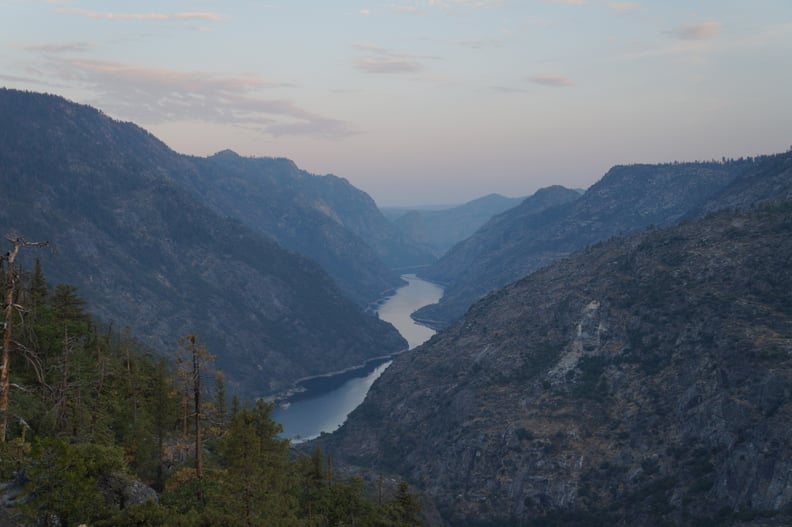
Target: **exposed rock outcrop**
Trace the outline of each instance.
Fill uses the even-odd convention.
[[[420,276],[446,285],[445,295],[439,304],[422,308],[415,317],[432,323],[437,327],[444,327],[463,315],[467,308],[489,292],[506,285],[556,260],[593,243],[653,226],[668,226],[686,218],[722,208],[741,207],[789,193],[792,168],[792,153],[720,163],[710,162],[615,166],[578,199],[556,207],[533,210],[530,197],[521,205],[491,220],[471,237],[457,245],[431,267],[421,271]]]
[[[473,306],[467,316],[423,346],[398,357],[339,431],[323,440],[336,459],[402,475],[433,498],[445,521],[452,525],[774,525],[792,518],[792,365],[792,206],[787,203],[742,212],[722,211],[705,219],[610,240],[579,252],[493,294]]]

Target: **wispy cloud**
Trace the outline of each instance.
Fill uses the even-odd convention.
[[[390,8],[391,11],[398,14],[405,14],[416,15],[425,13],[419,7],[412,5],[391,5]]]
[[[78,53],[87,52],[93,50],[96,46],[94,43],[82,41],[77,42],[35,44],[19,46],[19,48],[29,51],[49,53]]]
[[[698,24],[689,25],[663,32],[668,35],[683,40],[700,41],[713,39],[719,35],[721,26],[719,22],[715,21],[708,21]]]
[[[573,5],[582,5],[586,3],[586,0],[544,0],[553,3],[562,4]]]
[[[432,57],[412,55],[400,53],[387,49],[369,45],[356,44],[355,48],[366,53],[366,55],[355,60],[355,66],[363,72],[375,74],[412,73],[422,71],[424,67],[421,61]]]
[[[460,46],[475,49],[481,49],[497,47],[501,47],[504,43],[500,40],[494,39],[480,39],[476,40],[464,40],[456,42]]]
[[[545,73],[541,74],[536,74],[525,78],[523,84],[518,86],[498,85],[492,85],[488,89],[505,94],[536,94],[536,88],[526,87],[524,82],[550,88],[560,88],[569,87],[574,85],[573,81],[567,77],[552,73]]]
[[[523,88],[518,88],[506,86],[492,86],[489,88],[500,93],[511,94],[517,93],[521,94],[524,93],[528,93],[530,90]]]
[[[25,83],[29,85],[34,84],[43,84],[39,79],[32,77],[25,77],[16,75],[12,75],[4,74],[0,73],[0,81],[13,82],[21,82]]]
[[[146,124],[158,124],[170,121],[201,121],[250,127],[271,135],[302,135],[327,138],[345,137],[355,133],[347,122],[326,117],[307,110],[286,99],[268,97],[265,91],[289,86],[255,76],[227,76],[211,73],[160,69],[108,61],[60,57],[47,63],[53,74],[65,82],[87,88],[97,95],[95,103],[116,116]]]
[[[427,0],[419,2],[404,2],[390,5],[390,11],[400,14],[406,14],[421,15],[426,14],[428,9],[441,9],[447,11],[451,11],[457,8],[478,9],[486,9],[500,7],[504,2],[504,0]]]
[[[431,7],[437,7],[445,9],[449,9],[454,7],[477,8],[488,8],[497,7],[503,4],[503,0],[428,0],[427,4]]]
[[[637,9],[640,5],[636,2],[631,2],[612,2],[607,4],[608,8],[613,10],[622,11],[627,11]]]
[[[98,11],[75,8],[64,8],[58,10],[59,13],[68,14],[73,14],[96,20],[135,20],[158,21],[180,21],[189,20],[220,21],[226,18],[222,15],[211,12],[189,12],[167,13],[119,13],[103,11]]]
[[[531,83],[549,87],[568,87],[573,85],[573,83],[569,78],[555,74],[538,74],[528,77],[527,80]]]

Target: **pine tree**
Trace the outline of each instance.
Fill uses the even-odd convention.
[[[283,429],[271,419],[272,405],[259,400],[253,408],[243,408],[232,418],[227,434],[220,440],[219,449],[225,469],[220,488],[222,492],[216,499],[225,515],[229,525],[251,526],[258,525],[290,525],[296,523],[297,503],[292,491],[296,486],[291,474],[288,457],[288,441],[275,437]]]
[[[214,391],[215,395],[214,406],[214,414],[213,423],[216,428],[222,431],[227,424],[227,404],[225,384],[225,376],[223,370],[217,370],[215,373],[215,387]]]
[[[44,275],[40,259],[36,257],[34,271],[30,281],[29,291],[30,303],[30,308],[34,310],[46,302],[49,294],[49,288]]]

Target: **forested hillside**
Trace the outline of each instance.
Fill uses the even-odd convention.
[[[72,285],[50,287],[39,264],[13,280],[6,264],[2,266],[0,293],[11,291],[16,307],[11,308],[13,322],[5,333],[11,343],[10,386],[7,433],[0,438],[1,525],[94,526],[236,526],[265,525],[308,526],[349,524],[371,526],[418,526],[419,504],[406,485],[388,481],[379,500],[365,498],[360,480],[345,480],[333,475],[332,461],[316,450],[312,456],[294,456],[287,441],[276,438],[280,428],[270,419],[271,405],[242,401],[227,394],[224,378],[199,336],[184,335],[178,348],[166,357],[148,351],[131,331],[99,323],[86,312],[89,306]]]

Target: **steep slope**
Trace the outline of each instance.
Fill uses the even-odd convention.
[[[720,192],[711,198],[698,210],[694,211],[691,215],[698,216],[710,212],[726,208],[744,208],[761,203],[787,201],[792,200],[792,150],[785,153],[761,157],[753,160],[751,167],[747,170],[741,171],[739,175]]]
[[[510,198],[497,194],[490,194],[455,207],[442,210],[413,210],[405,213],[393,220],[400,230],[412,239],[425,246],[429,247],[435,255],[440,256],[457,243],[472,235],[479,228],[494,216],[518,205],[525,198]]]
[[[398,274],[383,263],[378,254],[345,224],[355,225],[354,221],[348,219],[349,211],[358,210],[361,216],[372,216],[367,221],[375,225],[380,215],[378,209],[369,206],[371,199],[366,194],[351,186],[346,180],[333,176],[316,176],[301,170],[290,160],[267,158],[243,158],[230,151],[224,151],[205,159],[192,159],[198,170],[175,174],[180,183],[194,191],[209,203],[217,213],[235,218],[251,228],[272,237],[282,246],[314,259],[332,276],[345,294],[362,306],[379,300],[389,291],[403,283]]]
[[[557,259],[589,244],[651,226],[670,225],[703,206],[710,199],[717,195],[741,173],[754,168],[754,160],[745,160],[726,163],[689,163],[677,164],[616,166],[578,199],[559,207],[531,211],[529,201],[495,218],[468,239],[456,246],[429,269],[421,271],[421,277],[447,284],[445,295],[440,303],[420,310],[415,316],[441,327],[460,317],[469,306],[488,292],[512,282]]]
[[[233,386],[247,395],[261,395],[284,387],[300,377],[336,370],[406,346],[393,327],[367,315],[339,292],[332,280],[313,262],[289,252],[235,220],[223,218],[174,181],[198,170],[192,160],[173,152],[151,135],[132,124],[115,122],[93,109],[53,96],[2,90],[0,94],[0,189],[0,233],[16,231],[33,240],[49,240],[55,248],[53,253],[38,251],[50,281],[75,284],[101,319],[130,326],[159,350],[174,350],[178,337],[195,332],[217,356],[217,364],[225,369]]]
[[[377,286],[367,288],[376,296],[367,295],[369,300],[379,300],[382,292],[381,285],[392,287],[401,283],[396,275],[386,269],[430,264],[436,259],[431,253],[408,238],[383,216],[370,196],[336,175],[317,176],[300,169],[291,160],[280,158],[243,158],[227,150],[205,159],[195,159],[198,171],[180,179],[182,183],[206,197],[217,210],[274,237],[283,244],[328,264],[344,285],[359,279],[355,275],[358,271],[379,281]],[[362,263],[379,265],[365,270]],[[350,261],[359,257],[361,262]],[[377,256],[382,263],[374,262]]]
[[[705,219],[610,240],[581,251],[491,295],[472,307],[466,317],[421,347],[399,356],[372,388],[365,402],[324,445],[337,459],[403,476],[426,491],[450,525],[788,525],[792,518],[792,445],[787,438],[792,421],[792,284],[792,204],[788,202],[744,211],[720,211]]]

